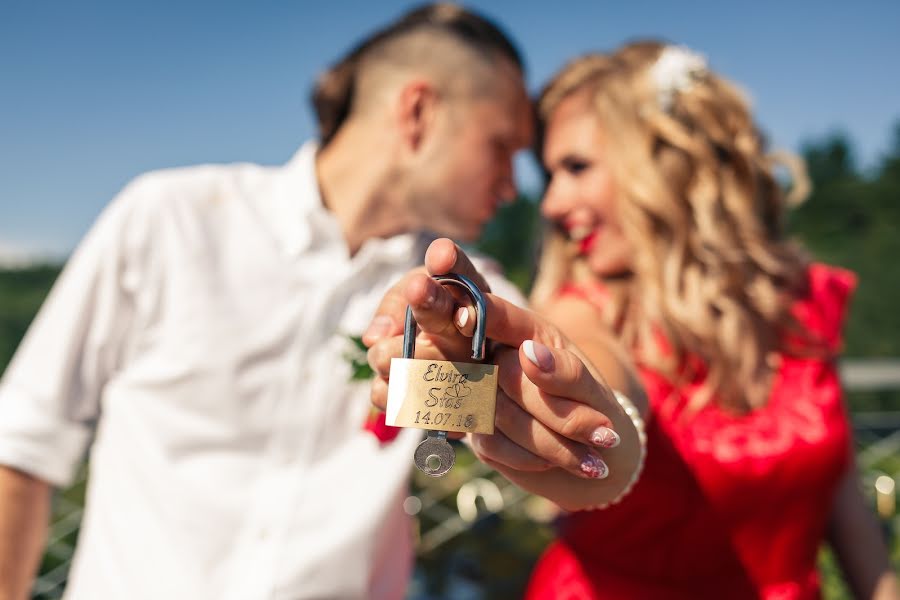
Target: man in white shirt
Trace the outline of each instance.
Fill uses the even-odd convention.
[[[387,287],[422,259],[429,232],[473,240],[501,202],[514,199],[511,157],[531,139],[530,115],[519,56],[505,36],[486,20],[451,5],[419,8],[368,39],[322,77],[314,97],[321,124],[321,143],[307,143],[285,167],[206,166],[149,173],[134,180],[107,208],[71,258],[5,374],[0,389],[0,557],[0,600],[26,598],[44,544],[51,486],[65,486],[89,447],[90,475],[84,520],[66,594],[68,599],[402,598],[411,568],[410,534],[401,506],[418,431],[409,429],[387,443],[366,430],[369,384],[353,385],[345,356],[350,336],[362,334]]]

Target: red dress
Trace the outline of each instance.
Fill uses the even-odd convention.
[[[783,356],[767,406],[746,415],[735,417],[710,404],[687,420],[678,417],[699,382],[678,390],[651,370],[640,370],[653,414],[647,423],[648,446],[645,470],[629,496],[620,503],[604,510],[572,513],[562,519],[558,538],[538,561],[527,592],[528,599],[667,599],[728,598],[803,599],[820,597],[816,560],[837,486],[848,465],[850,431],[835,364],[829,360]],[[793,305],[794,314],[802,325],[835,352],[839,347],[846,306],[856,282],[852,273],[820,264],[809,268],[809,295]],[[677,399],[662,411],[662,401],[674,393]]]

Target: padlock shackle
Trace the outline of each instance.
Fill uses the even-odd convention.
[[[463,288],[469,295],[473,302],[476,312],[475,330],[472,339],[472,359],[483,360],[485,355],[486,335],[486,306],[484,295],[471,279],[465,276],[456,274],[446,274],[432,277],[441,284],[450,284]],[[413,316],[412,309],[407,307],[403,345],[403,358],[414,358],[417,324]]]

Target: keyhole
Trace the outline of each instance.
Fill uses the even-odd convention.
[[[434,454],[430,454],[426,459],[426,465],[429,470],[433,471],[437,471],[441,467],[442,463],[441,458]]]

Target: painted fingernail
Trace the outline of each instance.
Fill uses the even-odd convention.
[[[609,470],[605,462],[600,457],[590,451],[582,461],[580,466],[581,472],[593,479],[605,479],[609,474]]]
[[[594,445],[605,448],[612,448],[618,446],[621,440],[620,436],[616,432],[609,428],[604,426],[600,426],[591,435],[591,441]]]
[[[364,337],[368,339],[373,338],[379,339],[387,335],[391,331],[393,323],[392,319],[384,315],[381,315],[374,317],[364,335]]]
[[[543,371],[548,372],[552,371],[555,363],[553,356],[548,347],[538,342],[531,340],[526,340],[522,345],[523,351],[530,361]]]
[[[456,310],[455,317],[455,321],[456,325],[460,328],[464,328],[469,318],[469,313],[467,307],[461,307]]]

